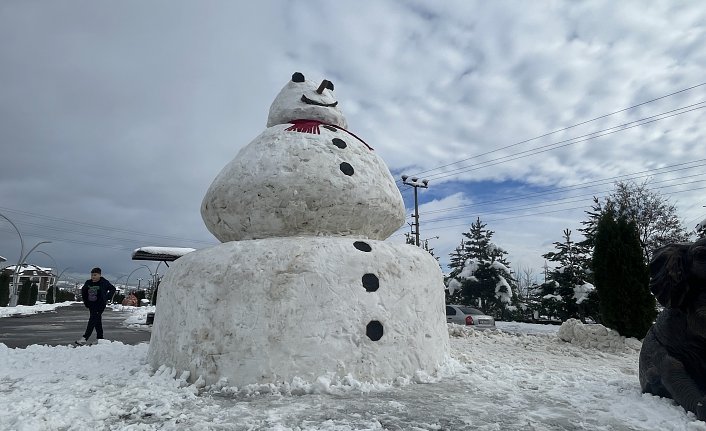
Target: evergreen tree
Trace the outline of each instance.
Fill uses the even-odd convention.
[[[645,264],[649,264],[653,251],[662,246],[670,243],[688,241],[690,236],[680,220],[676,212],[676,206],[670,203],[668,199],[656,192],[649,189],[647,181],[641,184],[620,181],[615,184],[615,191],[601,202],[596,196],[591,211],[587,211],[589,219],[581,223],[585,226],[580,230],[586,238],[585,245],[591,249],[594,245],[594,239],[599,220],[604,213],[611,211],[618,217],[625,216],[628,221],[633,221],[636,226]]]
[[[554,269],[547,271],[545,283],[541,284],[542,306],[546,313],[563,321],[572,318],[578,318],[582,320],[589,316],[597,317],[598,311],[593,291],[592,277],[589,265],[588,251],[585,243],[578,243],[571,240],[571,230],[564,229],[564,242],[555,242],[554,246],[557,251],[544,254],[544,258],[559,265]]]
[[[649,289],[649,272],[644,260],[643,249],[637,224],[625,214],[619,215],[609,209],[600,217],[595,234],[595,247],[593,255],[593,264],[595,283],[599,298],[601,318],[604,325],[627,337],[643,338],[652,324],[657,314],[655,300]]]
[[[462,284],[457,279],[458,275],[463,269],[463,265],[466,259],[463,241],[460,244],[452,253],[449,254],[450,260],[448,266],[451,271],[449,275],[445,277],[444,283],[447,288],[446,291],[446,297],[447,303],[459,302]]]
[[[57,294],[57,302],[76,301],[76,297],[74,293],[70,291],[61,289],[58,289]]]
[[[449,254],[450,260],[448,266],[451,271],[449,275],[450,277],[454,277],[463,269],[463,265],[466,259],[466,255],[464,247],[463,241],[461,241],[460,245],[456,247],[454,251]]]
[[[45,301],[46,304],[53,304],[54,302],[54,293],[55,289],[54,286],[50,286],[47,290]]]
[[[113,302],[118,304],[122,304],[123,300],[125,299],[125,295],[121,293],[115,293],[113,297]],[[156,289],[155,292],[155,296],[157,292],[157,290]],[[155,303],[156,305],[156,300]]]
[[[0,273],[0,307],[4,307],[8,306],[9,302],[9,297],[10,289],[9,289],[11,277],[7,272],[4,271]]]
[[[434,253],[434,249],[429,247],[429,239],[424,239],[426,240],[420,241],[420,247],[422,248],[426,251],[430,253],[437,261],[438,263],[439,259]],[[405,243],[408,244],[412,245],[416,245],[416,237],[414,236],[410,233],[405,233]],[[437,238],[438,240],[438,237],[434,237]]]
[[[29,279],[26,279],[20,286],[18,294],[18,298],[17,305],[29,305],[30,298],[31,294],[31,283]]]
[[[27,305],[31,306],[36,304],[38,297],[38,287],[36,283],[32,283],[30,289],[30,295],[29,300]]]
[[[463,243],[463,251],[457,249],[456,263],[460,262],[461,254],[463,258],[463,265],[454,268],[447,284],[451,288],[460,286],[460,303],[468,305],[473,305],[498,318],[509,318],[510,314],[516,312],[518,303],[514,278],[509,263],[504,256],[508,253],[491,242],[494,232],[486,229],[486,225],[478,219],[471,226],[469,232],[462,234],[466,239]]]
[[[702,221],[696,226],[695,231],[696,237],[697,239],[706,238],[706,219]]]
[[[146,299],[146,294],[145,290],[139,290],[135,292],[134,293],[138,301],[137,306],[142,306],[142,300],[145,299]]]

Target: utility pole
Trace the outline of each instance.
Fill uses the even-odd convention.
[[[409,182],[407,181],[409,177],[406,175],[402,175],[401,177],[403,184],[411,186],[414,188],[414,196],[415,210],[414,217],[415,221],[413,225],[414,226],[415,240],[415,245],[419,247],[420,245],[419,213],[418,210],[418,188],[428,188],[428,180],[424,179],[420,182],[418,178],[415,177],[411,178]]]

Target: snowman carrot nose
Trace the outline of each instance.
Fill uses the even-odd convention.
[[[324,90],[324,89],[329,88],[327,89],[333,90],[333,84],[332,82],[327,80],[323,80],[320,85],[318,89],[315,91],[319,94],[322,94]]]

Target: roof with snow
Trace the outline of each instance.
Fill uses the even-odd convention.
[[[24,263],[20,267],[19,273],[24,276],[31,275],[40,276],[44,276],[48,274],[51,274],[52,268],[46,268],[31,264]],[[11,274],[15,272],[17,265],[11,265],[2,269],[2,271],[6,271]]]
[[[139,260],[160,261],[171,262],[195,250],[192,248],[170,247],[160,247],[151,246],[147,247],[142,247],[133,251],[132,256],[132,260]]]

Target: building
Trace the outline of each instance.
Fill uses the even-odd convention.
[[[30,264],[22,264],[20,272],[19,270],[18,288],[27,280],[33,283],[36,283],[38,287],[38,301],[45,301],[48,288],[54,285],[56,276],[52,271],[52,268],[45,268]],[[13,292],[13,284],[15,272],[17,265],[12,265],[2,269],[2,273],[9,275],[10,279],[10,291]]]

